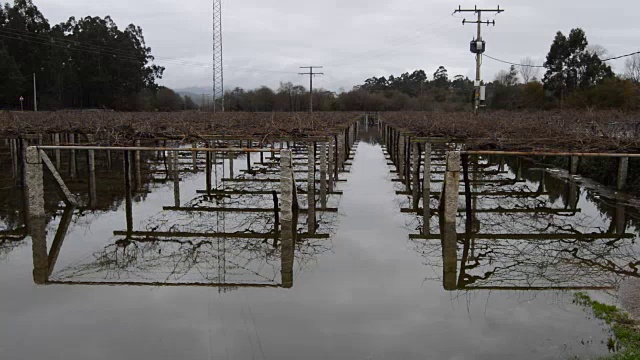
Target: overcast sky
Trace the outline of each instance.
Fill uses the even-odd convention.
[[[308,85],[308,78],[297,75],[299,66],[323,64],[325,76],[316,78],[315,85],[331,90],[348,89],[370,77],[394,75],[423,68],[430,77],[441,64],[447,68],[451,77],[457,74],[474,77],[474,56],[469,51],[469,42],[475,34],[474,25],[461,25],[463,17],[472,18],[473,14],[451,16],[458,3],[464,7],[494,7],[498,5],[507,10],[498,16],[487,14],[489,20],[496,19],[496,27],[482,27],[489,55],[515,62],[528,55],[538,63],[543,62],[557,30],[566,34],[574,27],[582,27],[586,32],[590,43],[604,46],[612,56],[640,50],[638,39],[640,28],[637,17],[640,12],[640,0],[520,0],[516,1],[386,0],[336,0],[314,1],[284,0],[223,0],[223,21],[225,88],[236,87],[252,88],[264,85],[276,88],[281,80]],[[36,4],[51,23],[59,23],[71,16],[111,16],[120,27],[133,23],[143,28],[145,39],[159,63],[167,68],[161,84],[174,88],[198,86],[211,86],[212,0],[109,0],[34,0]],[[496,72],[509,66],[484,58],[483,79],[492,80]],[[624,59],[611,62],[616,71],[623,71]]]

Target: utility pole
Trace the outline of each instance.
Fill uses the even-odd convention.
[[[300,68],[305,69],[309,69],[309,73],[299,73],[299,75],[309,75],[310,77],[310,111],[312,114],[313,110],[313,77],[317,75],[324,75],[324,73],[314,73],[313,69],[321,69],[324,67],[320,66],[308,66],[304,67],[300,67]]]
[[[33,73],[33,83],[34,101],[34,111],[36,112],[38,111],[37,104],[37,98],[36,81],[36,75],[37,74]]]
[[[477,24],[477,38],[471,42],[471,52],[476,53],[476,78],[474,86],[475,90],[474,97],[474,112],[478,115],[481,99],[481,75],[482,53],[484,53],[486,48],[484,40],[482,39],[481,28],[483,24],[495,26],[495,20],[491,21],[482,21],[482,12],[493,12],[498,14],[505,11],[498,6],[497,9],[478,9],[477,6],[472,9],[463,9],[460,7],[453,12],[455,13],[472,12],[477,14],[477,21],[470,21],[463,19],[463,25],[468,24]]]

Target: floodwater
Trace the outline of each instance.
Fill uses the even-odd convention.
[[[19,174],[5,148],[1,151],[0,266],[0,359],[31,359],[41,357],[76,359],[538,359],[596,358],[607,354],[607,332],[587,311],[572,303],[574,290],[583,289],[596,298],[615,302],[617,284],[640,275],[630,265],[639,258],[637,212],[626,199],[603,197],[604,191],[579,179],[564,180],[562,173],[525,159],[476,159],[471,168],[474,194],[492,191],[503,195],[488,196],[474,195],[474,219],[467,224],[461,212],[453,245],[442,238],[437,213],[426,220],[411,211],[413,201],[392,170],[375,133],[366,133],[354,147],[354,157],[327,196],[316,187],[316,217],[301,210],[292,269],[275,232],[272,190],[277,190],[278,182],[251,182],[237,179],[279,179],[279,175],[254,153],[251,166],[265,171],[248,175],[245,154],[230,161],[214,157],[211,178],[202,171],[203,153],[194,160],[188,151],[177,158],[157,153],[134,156],[127,173],[123,154],[96,152],[96,195],[90,195],[86,155],[78,150],[75,163],[64,151],[57,166],[71,191],[93,206],[69,208],[59,199],[51,178],[46,176],[46,237],[26,234]],[[434,156],[432,190],[437,193],[443,167]],[[305,160],[293,154],[297,180],[306,180]],[[300,207],[308,208],[308,182],[299,181]],[[235,190],[238,194],[206,192],[208,181],[213,189]],[[432,196],[430,207],[437,208],[437,196]],[[538,211],[494,211],[533,208]],[[494,182],[515,177],[514,183]],[[260,208],[257,212],[230,210]],[[543,234],[566,234],[544,238]]]

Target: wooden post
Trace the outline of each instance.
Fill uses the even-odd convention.
[[[420,144],[414,142],[412,145],[411,158],[412,156],[412,194],[413,206],[414,210],[419,210],[419,206],[420,182],[420,159],[421,155],[420,150]]]
[[[174,201],[175,208],[176,207],[180,207],[180,173],[178,163],[178,153],[175,153],[174,162],[174,170],[172,178],[173,178]]]
[[[328,191],[333,193],[334,189],[334,180],[334,148],[335,144],[333,140],[330,140],[328,144]]]
[[[444,215],[444,223],[456,223],[457,212],[458,208],[459,186],[460,179],[461,159],[461,155],[459,151],[450,151],[446,153],[447,163],[442,195],[441,211]]]
[[[425,143],[424,165],[423,186],[423,235],[428,235],[430,232],[430,221],[431,217],[430,200],[431,188],[430,190],[431,178],[431,157],[432,145],[429,143]]]
[[[297,206],[297,201],[293,169],[292,164],[292,153],[290,149],[286,150],[282,150],[280,154],[280,163],[281,171],[280,186],[281,190],[280,201],[280,210],[281,232],[283,236],[286,234],[293,237],[292,233],[296,229],[292,229],[294,210]]]
[[[621,157],[619,160],[618,168],[617,181],[617,189],[619,190],[623,190],[626,186],[628,175],[629,158],[627,157]]]
[[[336,164],[338,171],[343,170],[343,166],[345,147],[345,142],[344,138],[345,138],[344,132],[340,132],[338,135],[337,148],[337,164]]]
[[[315,196],[315,147],[313,142],[308,145],[308,173],[307,192],[308,200],[307,198],[308,208],[307,216],[308,218],[308,231],[310,234],[314,234],[316,229]]]
[[[27,209],[27,214],[29,219],[33,218],[44,217],[45,215],[44,202],[44,190],[43,165],[39,150],[37,147],[27,147],[25,152],[24,169],[25,202]]]
[[[212,188],[212,170],[211,157],[212,159],[211,152],[206,151],[205,156],[206,168],[205,183],[206,181],[207,194],[210,195],[210,192]]]
[[[327,148],[326,143],[324,141],[320,143],[320,193],[321,207],[326,209],[327,205],[327,156],[326,152]]]

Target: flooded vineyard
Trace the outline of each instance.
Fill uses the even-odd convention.
[[[501,155],[486,151],[465,151],[462,144],[450,140],[421,138],[405,134],[375,116],[367,116],[336,131],[307,137],[278,135],[265,140],[233,134],[182,141],[172,138],[139,138],[125,148],[95,146],[92,136],[58,132],[0,139],[0,307],[4,326],[0,332],[2,358],[33,358],[51,353],[65,358],[240,359],[305,358],[422,359],[426,358],[531,359],[597,358],[610,353],[608,328],[573,300],[577,291],[601,301],[633,309],[640,295],[640,216],[637,198],[557,166],[559,157],[536,155]]]

